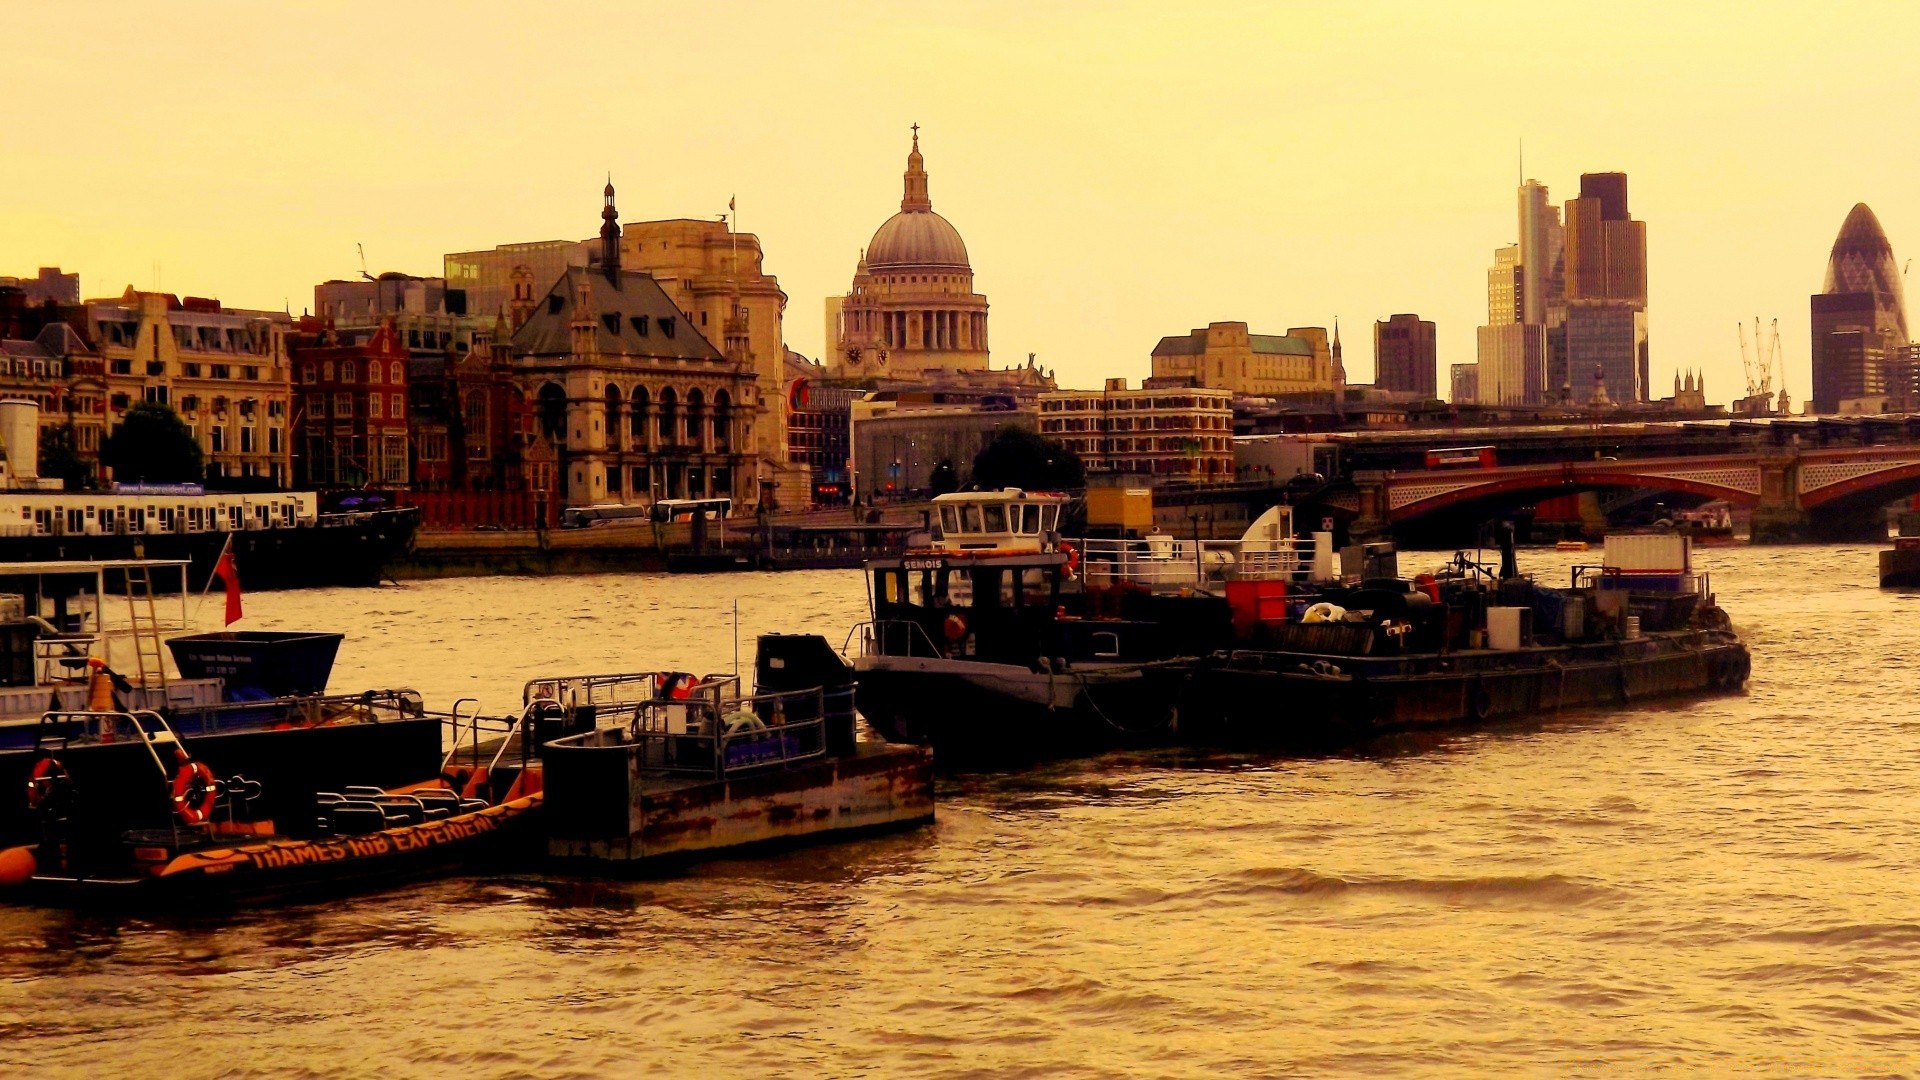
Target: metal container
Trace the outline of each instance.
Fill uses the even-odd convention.
[[[229,699],[234,699],[235,690],[253,691],[273,696],[324,692],[343,634],[336,633],[231,631],[177,637],[167,642],[181,675],[186,678],[218,678],[224,681]]]

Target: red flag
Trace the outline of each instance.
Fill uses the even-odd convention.
[[[229,537],[228,545],[224,546],[213,570],[213,575],[223,581],[225,589],[225,624],[229,625],[242,618],[241,587]]]

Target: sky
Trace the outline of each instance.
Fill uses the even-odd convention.
[[[1517,240],[1516,189],[1523,169],[1564,203],[1586,171],[1626,171],[1632,215],[1648,224],[1652,381],[1663,396],[1677,368],[1703,371],[1710,401],[1738,396],[1744,382],[1736,323],[1779,319],[1786,388],[1798,402],[1809,387],[1808,305],[1842,221],[1856,201],[1873,206],[1902,264],[1920,253],[1920,4],[1590,3],[817,3],[172,3],[163,8],[71,0],[10,6],[8,71],[16,108],[0,208],[0,275],[54,265],[79,272],[85,296],[118,295],[128,284],[301,313],[318,282],[371,269],[438,275],[443,254],[503,243],[593,236],[609,172],[626,220],[719,215],[737,197],[740,228],[757,234],[787,296],[788,347],[820,357],[824,297],[846,292],[859,251],[899,203],[910,125],[919,122],[934,207],[961,231],[990,314],[996,367],[1036,357],[1070,387],[1145,376],[1156,340],[1219,320],[1246,321],[1257,334],[1339,321],[1350,382],[1373,378],[1371,322],[1408,311],[1437,322],[1441,366],[1472,361],[1493,249]]]

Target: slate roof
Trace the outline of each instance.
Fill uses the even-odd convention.
[[[1250,334],[1251,350],[1257,354],[1273,354],[1311,357],[1314,351],[1311,342],[1301,338],[1282,335],[1270,335]],[[1153,356],[1203,356],[1206,350],[1206,330],[1195,330],[1186,335],[1171,335],[1162,338],[1152,351]]]
[[[16,358],[60,358],[77,355],[90,356],[93,351],[69,324],[62,322],[50,322],[32,340],[8,339],[0,343],[0,354]]]
[[[571,327],[583,288],[587,294],[587,306],[594,316],[600,354],[719,361],[726,357],[697,330],[650,275],[636,271],[622,271],[612,280],[598,269],[572,267],[558,280],[511,339],[514,356],[560,356],[572,354]]]

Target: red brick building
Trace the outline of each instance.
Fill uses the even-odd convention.
[[[368,329],[337,330],[324,320],[305,316],[290,344],[294,397],[294,470],[297,486],[334,487],[406,487],[411,479],[409,452],[409,352],[390,322]]]

